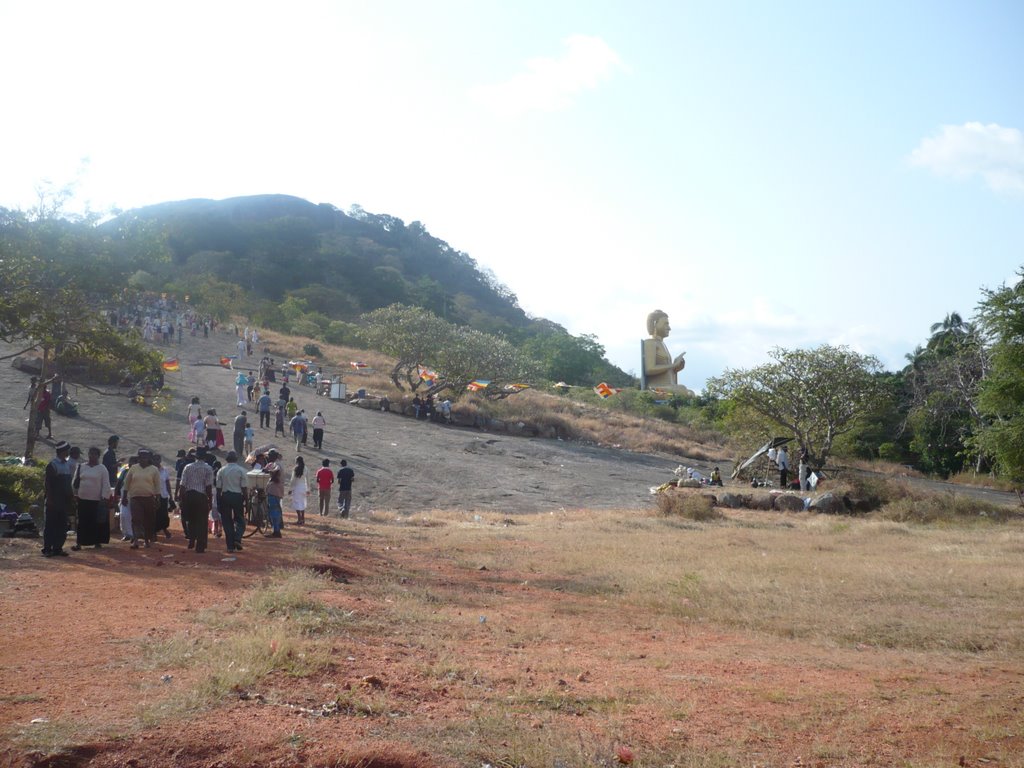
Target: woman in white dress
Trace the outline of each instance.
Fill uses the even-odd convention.
[[[304,459],[298,455],[291,477],[291,490],[292,506],[297,515],[297,524],[303,526],[308,493],[308,485],[305,473]]]

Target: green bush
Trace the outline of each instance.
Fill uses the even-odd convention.
[[[878,454],[879,458],[886,461],[897,462],[901,461],[903,457],[903,452],[897,444],[890,442],[885,442],[878,446]]]
[[[0,502],[9,503],[17,505],[21,511],[27,511],[30,505],[42,502],[44,490],[44,468],[39,466],[0,465]]]
[[[303,352],[306,356],[313,357],[321,357],[322,353],[321,349],[315,344],[311,343],[308,343],[303,346]]]
[[[366,345],[359,333],[359,328],[354,324],[342,321],[335,320],[330,322],[323,334],[323,339],[327,342],[333,344],[349,346],[359,348],[366,348]]]
[[[289,329],[293,335],[315,338],[319,336],[321,332],[320,327],[315,322],[303,318],[293,321]]]

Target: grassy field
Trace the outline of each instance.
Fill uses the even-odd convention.
[[[579,511],[507,519],[493,514],[427,512],[411,517],[376,514],[369,522],[345,523],[345,538],[371,542],[378,565],[349,583],[324,568],[340,530],[334,521],[319,523],[321,536],[295,548],[287,562],[229,601],[196,614],[193,628],[140,645],[139,665],[149,678],[163,671],[186,683],[165,694],[157,683],[141,693],[137,732],[224,706],[251,692],[281,724],[268,748],[327,749],[357,733],[461,766],[693,765],[952,766],[964,755],[1006,766],[1024,766],[1024,721],[1019,716],[1024,668],[1024,524],[981,520],[924,526],[886,520],[729,511],[725,516],[700,522],[672,516]],[[74,728],[58,720],[15,735],[21,747],[53,750],[74,743]],[[374,653],[366,669],[345,675],[345,666]],[[299,729],[296,711],[313,718]]]

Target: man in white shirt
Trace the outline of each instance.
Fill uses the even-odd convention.
[[[788,458],[788,454],[784,446],[782,446],[778,449],[777,458],[776,459],[780,474],[780,488],[786,488],[788,484],[788,473],[789,467]]]

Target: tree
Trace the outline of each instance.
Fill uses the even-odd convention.
[[[489,399],[501,399],[515,393],[516,389],[506,389],[506,385],[532,382],[536,377],[536,366],[506,340],[469,328],[453,325],[423,309],[395,304],[362,316],[362,334],[369,345],[398,359],[390,375],[397,388],[417,392],[422,386],[425,394],[435,394],[448,390],[453,398],[461,397],[473,380],[486,379],[491,383],[478,394]],[[421,365],[437,374],[432,381],[421,377]]]
[[[932,334],[925,347],[919,347],[907,358],[910,364],[903,371],[911,399],[907,421],[912,433],[910,447],[918,456],[918,468],[947,476],[960,471],[966,463],[973,461],[975,471],[980,471],[985,462],[986,452],[979,449],[975,436],[984,428],[986,421],[978,401],[981,384],[988,375],[991,364],[989,350],[978,328],[954,312],[946,315],[945,319],[931,326]]]
[[[98,297],[110,294],[117,276],[109,269],[96,270],[97,264],[105,264],[108,245],[90,224],[56,218],[33,220],[19,212],[3,211],[0,215],[0,283],[4,291],[4,300],[0,304],[0,340],[24,347],[18,354],[37,349],[42,351],[41,381],[47,380],[54,368],[60,373],[62,360],[70,357],[88,361],[116,360],[137,374],[150,373],[159,362],[159,355],[149,352],[138,343],[117,333],[98,310]],[[26,440],[25,456],[32,457],[35,440],[34,424],[30,419]],[[43,392],[41,386],[36,392],[31,407],[33,413]]]
[[[730,369],[708,382],[709,393],[727,398],[762,415],[774,424],[792,433],[821,467],[825,464],[837,437],[851,429],[858,415],[864,411],[879,390],[876,374],[882,367],[875,357],[857,353],[845,347],[823,346],[809,350],[790,350],[775,348],[768,355],[775,361],[748,370]]]
[[[998,469],[1016,481],[1024,480],[1024,378],[1020,375],[1024,367],[1024,267],[1017,273],[1022,279],[1012,286],[1005,285],[995,290],[983,290],[984,298],[979,306],[979,321],[991,344],[991,362],[990,375],[980,384],[979,407],[986,421],[977,438],[980,449],[990,452],[995,459]]]

